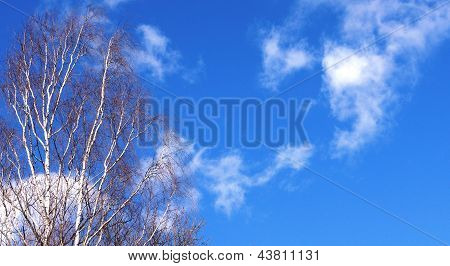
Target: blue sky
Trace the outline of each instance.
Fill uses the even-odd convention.
[[[450,4],[446,1],[350,1],[307,0],[225,1],[181,1],[108,0],[95,2],[106,9],[105,20],[110,27],[123,26],[129,30],[139,45],[132,58],[140,74],[153,83],[145,83],[156,99],[181,97],[200,98],[254,98],[262,100],[272,97],[283,99],[312,99],[313,103],[303,123],[311,145],[307,147],[287,143],[275,149],[266,147],[248,148],[238,144],[225,148],[222,134],[218,145],[206,149],[193,140],[191,167],[195,185],[195,207],[206,223],[203,233],[211,245],[439,245],[450,242],[450,118],[447,114],[450,100],[450,82],[448,60],[450,56]],[[17,10],[30,14],[50,8],[65,10],[81,8],[69,1],[44,1],[38,2],[14,1],[10,7],[0,2],[0,16],[2,21],[0,48],[5,53],[13,36],[26,17]],[[227,124],[219,118],[218,127],[223,129]],[[305,78],[309,79],[294,88],[287,89]],[[243,133],[236,129],[233,134]]]

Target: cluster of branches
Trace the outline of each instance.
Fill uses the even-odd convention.
[[[153,148],[154,156],[143,166],[137,155],[136,140],[144,134],[159,134],[152,130],[157,123],[162,123],[162,119],[148,115],[139,104],[147,96],[130,67],[126,52],[130,44],[124,31],[106,32],[96,12],[89,12],[85,15],[67,15],[63,17],[48,14],[31,18],[17,37],[6,59],[2,80],[2,93],[5,107],[1,107],[2,117],[0,124],[0,245],[197,245],[200,225],[183,206],[188,197],[188,180],[183,176],[182,167],[183,162],[182,149],[174,135],[166,134],[160,146]]]

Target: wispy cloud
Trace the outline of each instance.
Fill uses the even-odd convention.
[[[245,188],[251,185],[251,178],[244,174],[243,164],[241,156],[238,153],[225,155],[219,158],[207,159],[204,154],[205,150],[201,150],[195,154],[191,163],[191,171],[199,173],[208,178],[207,185],[209,190],[216,194],[215,207],[229,215],[231,214],[232,210],[238,208],[243,204],[245,196]]]
[[[279,150],[276,157],[275,163],[275,167],[278,169],[282,168],[287,167],[297,170],[303,168],[308,160],[312,154],[313,148],[309,145],[302,145],[300,146],[287,146]]]
[[[391,76],[392,61],[384,56],[376,53],[375,51],[361,55],[354,55],[348,59],[338,64],[334,67],[330,67],[343,59],[352,55],[355,51],[346,47],[340,46],[332,46],[326,49],[323,61],[323,67],[328,68],[324,75],[325,85],[325,90],[328,96],[333,114],[340,121],[352,120],[353,122],[351,129],[344,130],[340,129],[335,133],[335,139],[333,144],[336,157],[346,152],[350,152],[358,150],[363,145],[369,141],[378,133],[382,126],[386,117],[386,110],[394,97],[394,93],[387,83],[387,79]]]
[[[314,64],[318,62],[316,56],[316,50],[308,45],[307,35],[302,32],[306,21],[311,13],[320,5],[322,0],[302,0],[295,3],[294,7],[281,25],[271,25],[269,28],[265,27],[259,29],[263,37],[260,44],[260,48],[262,53],[262,71],[260,74],[260,82],[264,87],[275,91],[279,89],[283,82],[290,77],[302,70],[311,69]]]
[[[184,80],[190,84],[193,84],[200,80],[205,74],[205,64],[202,58],[199,58],[196,63],[196,65],[192,68],[187,68],[183,69],[182,77],[183,79]]]
[[[313,178],[303,178],[299,180],[297,180],[285,179],[280,182],[279,187],[283,190],[290,193],[295,192],[299,192],[303,191],[307,189],[311,186],[313,182]]]
[[[374,138],[382,131],[390,116],[390,108],[395,102],[397,94],[396,87],[405,73],[411,75],[412,66],[430,49],[435,42],[448,36],[450,25],[450,10],[447,6],[428,14],[417,21],[413,21],[434,7],[431,1],[390,1],[388,6],[384,1],[340,1],[343,15],[342,30],[342,39],[329,41],[325,45],[322,65],[326,70],[323,76],[325,83],[325,90],[329,98],[331,108],[338,121],[351,122],[351,127],[337,130],[333,144],[335,156],[351,153],[360,149]],[[364,47],[378,39],[382,39],[363,51],[359,51],[360,47]]]
[[[263,64],[263,81],[269,87],[275,87],[288,75],[296,72],[306,66],[310,61],[319,60],[325,70],[323,74],[323,90],[327,97],[334,117],[341,124],[336,130],[332,144],[333,156],[338,157],[358,151],[377,137],[392,117],[392,110],[399,96],[396,88],[404,80],[415,75],[415,66],[436,43],[448,37],[450,30],[450,4],[436,8],[443,1],[413,1],[393,0],[388,3],[381,0],[366,0],[360,1],[352,0],[334,1],[328,0],[306,1],[298,1],[285,23],[279,26],[281,30],[270,34],[263,44],[264,57]],[[320,46],[323,53],[320,59],[306,60],[308,53],[290,42],[290,46],[279,48],[283,40],[292,40],[295,36],[300,37],[299,30],[313,10],[319,6],[323,8],[332,8],[337,15],[339,35],[331,37],[324,36]],[[296,55],[297,60],[292,60],[292,54]],[[309,39],[302,38],[304,43]]]
[[[289,169],[300,170],[307,162],[312,155],[314,149],[310,146],[288,146],[280,149],[270,164],[262,171],[255,174],[247,174],[252,169],[248,169],[248,163],[242,157],[242,155],[235,151],[217,158],[207,158],[204,149],[196,153],[191,162],[191,170],[201,174],[207,178],[207,186],[210,191],[216,195],[215,208],[229,215],[234,211],[240,208],[245,203],[245,195],[248,189],[252,187],[262,186],[268,182],[283,169]]]
[[[263,39],[262,46],[263,70],[260,77],[262,85],[267,88],[274,90],[276,90],[283,79],[284,79],[289,75],[301,69],[306,68],[311,65],[312,57],[301,42],[290,42],[286,36],[275,30],[273,30]]]
[[[180,53],[170,47],[170,40],[157,28],[150,25],[143,24],[137,27],[137,31],[141,39],[141,45],[139,48],[131,49],[129,52],[135,64],[139,71],[150,74],[154,78],[162,81],[167,74],[175,72],[179,67],[179,63]]]

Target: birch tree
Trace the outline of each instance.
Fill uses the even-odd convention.
[[[8,54],[3,68],[2,85],[3,104],[0,125],[0,183],[0,244],[5,245],[192,245],[198,243],[198,233],[200,225],[183,206],[184,202],[189,198],[188,180],[183,174],[183,148],[172,133],[164,135],[159,146],[153,148],[153,156],[144,166],[138,155],[137,139],[144,134],[159,134],[152,130],[155,124],[164,123],[160,117],[152,117],[139,106],[143,98],[148,97],[135,75],[126,53],[130,46],[127,34],[122,29],[109,34],[103,27],[95,11],[82,15],[55,16],[51,14],[31,17],[17,36]]]

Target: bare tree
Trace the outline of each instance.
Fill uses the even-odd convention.
[[[182,173],[183,149],[174,134],[165,134],[159,146],[153,148],[154,156],[144,166],[138,158],[136,140],[144,134],[159,134],[151,130],[155,124],[162,123],[162,119],[148,115],[139,104],[147,96],[134,74],[126,54],[129,44],[125,31],[119,31],[109,34],[104,30],[96,13],[89,11],[85,16],[69,15],[60,17],[48,14],[31,18],[25,25],[23,32],[19,34],[6,60],[2,85],[3,99],[9,112],[2,111],[3,119],[0,123],[0,172],[0,244],[5,245],[192,245],[198,243],[198,233],[200,226],[183,206],[188,197],[188,181]]]

